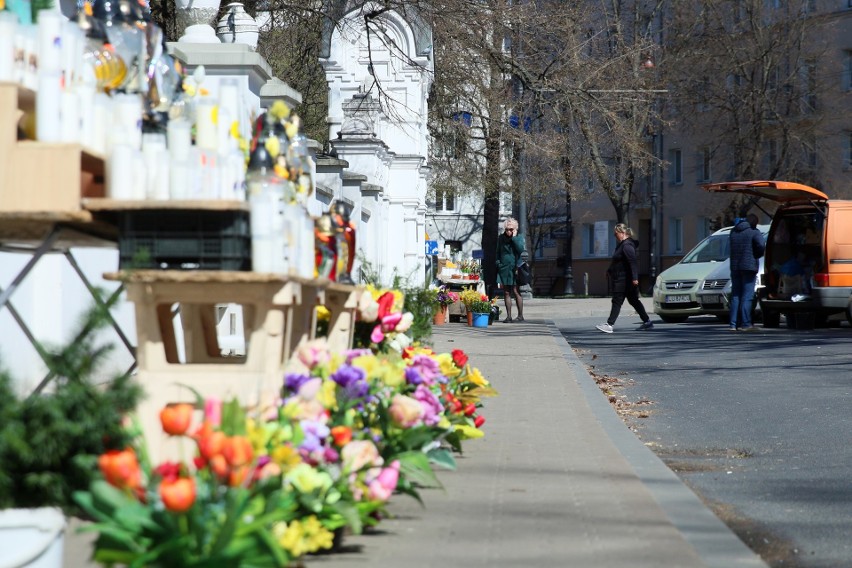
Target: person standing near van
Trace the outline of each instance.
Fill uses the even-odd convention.
[[[613,328],[625,299],[638,313],[642,321],[639,330],[647,330],[652,329],[653,325],[639,297],[639,286],[638,262],[636,250],[637,242],[633,237],[633,231],[623,223],[618,223],[614,229],[614,235],[618,242],[614,252],[608,272],[613,293],[611,311],[606,323],[597,325],[597,329],[605,333],[613,333]]]
[[[516,279],[516,267],[525,247],[523,237],[518,234],[518,221],[509,216],[504,223],[504,232],[498,236],[497,249],[497,283],[502,286],[507,317],[502,323],[510,323],[514,321],[523,322],[523,302]],[[518,309],[518,317],[513,320],[512,315],[512,298],[514,298]]]
[[[751,317],[757,273],[759,269],[759,259],[763,256],[765,249],[765,242],[761,232],[757,229],[758,219],[755,214],[748,214],[746,218],[735,225],[730,234],[730,263],[731,285],[730,314],[730,331],[759,331],[752,323]]]

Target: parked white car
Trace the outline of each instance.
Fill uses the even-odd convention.
[[[730,263],[729,259],[712,271],[702,282],[697,293],[697,299],[703,313],[712,314],[724,322],[730,322],[730,300],[731,292]],[[758,300],[761,289],[765,287],[763,282],[764,274],[764,261],[762,257],[759,261],[759,269],[755,285],[755,295],[753,305],[754,314],[752,320],[761,313]]]
[[[676,264],[664,271],[657,277],[653,291],[653,303],[654,311],[664,322],[675,323],[685,321],[688,317],[708,313],[699,302],[698,293],[708,275],[723,264],[728,265],[730,253],[729,235],[732,227],[727,227],[717,231],[703,240],[690,251]],[[764,236],[768,233],[769,225],[758,225]]]

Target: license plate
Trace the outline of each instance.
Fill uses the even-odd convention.
[[[702,295],[698,297],[700,298],[702,304],[721,304],[721,295]]]
[[[687,293],[686,295],[666,295],[666,303],[687,303],[691,301],[690,297]]]

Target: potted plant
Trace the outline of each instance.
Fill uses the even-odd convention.
[[[487,327],[491,309],[491,304],[487,299],[481,298],[471,303],[470,309],[473,314],[472,319],[473,319],[472,323],[474,327]]]
[[[87,316],[77,340],[54,353],[46,353],[46,361],[53,379],[28,396],[21,396],[16,390],[14,381],[6,371],[0,371],[0,514],[0,550],[13,551],[14,558],[3,558],[15,566],[29,566],[38,557],[40,566],[61,566],[63,542],[66,516],[76,516],[81,512],[72,499],[73,492],[87,487],[95,477],[97,456],[106,451],[122,447],[129,439],[121,424],[126,414],[135,408],[142,392],[126,374],[103,385],[95,384],[94,373],[110,347],[94,347],[91,331],[102,326],[106,319],[106,308],[94,308]]]
[[[459,299],[465,307],[468,316],[468,325],[472,325],[472,308],[471,310],[472,303],[481,299],[481,295],[472,287],[469,287],[462,290],[459,294]]]
[[[435,301],[438,308],[434,316],[433,323],[436,325],[443,325],[446,321],[448,307],[460,299],[458,294],[449,290],[445,285],[441,285],[436,291]]]

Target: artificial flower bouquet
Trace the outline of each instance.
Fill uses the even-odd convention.
[[[482,436],[481,398],[496,394],[461,349],[440,355],[422,347],[377,353],[365,348],[333,354],[322,339],[302,344],[289,363],[280,398],[273,406],[248,413],[235,401],[224,405],[214,400],[172,405],[160,412],[163,431],[186,441],[184,449],[193,456],[151,467],[139,438],[135,446],[102,454],[97,463],[104,478],[73,497],[94,522],[84,530],[95,531],[94,559],[100,563],[142,566],[286,566],[306,554],[329,549],[344,528],[357,532],[380,521],[386,502],[396,490],[419,498],[420,487],[440,486],[432,466],[455,467],[452,451],[461,451],[461,441]],[[197,426],[192,423],[203,407],[203,418]]]
[[[475,288],[471,286],[464,289],[459,293],[459,297],[460,301],[464,304],[467,311],[472,311],[471,309],[472,303],[481,300],[481,295]]]
[[[459,295],[456,293],[448,289],[446,285],[442,285],[437,288],[436,301],[440,306],[443,309],[447,308],[450,305],[456,303],[459,299]]]

